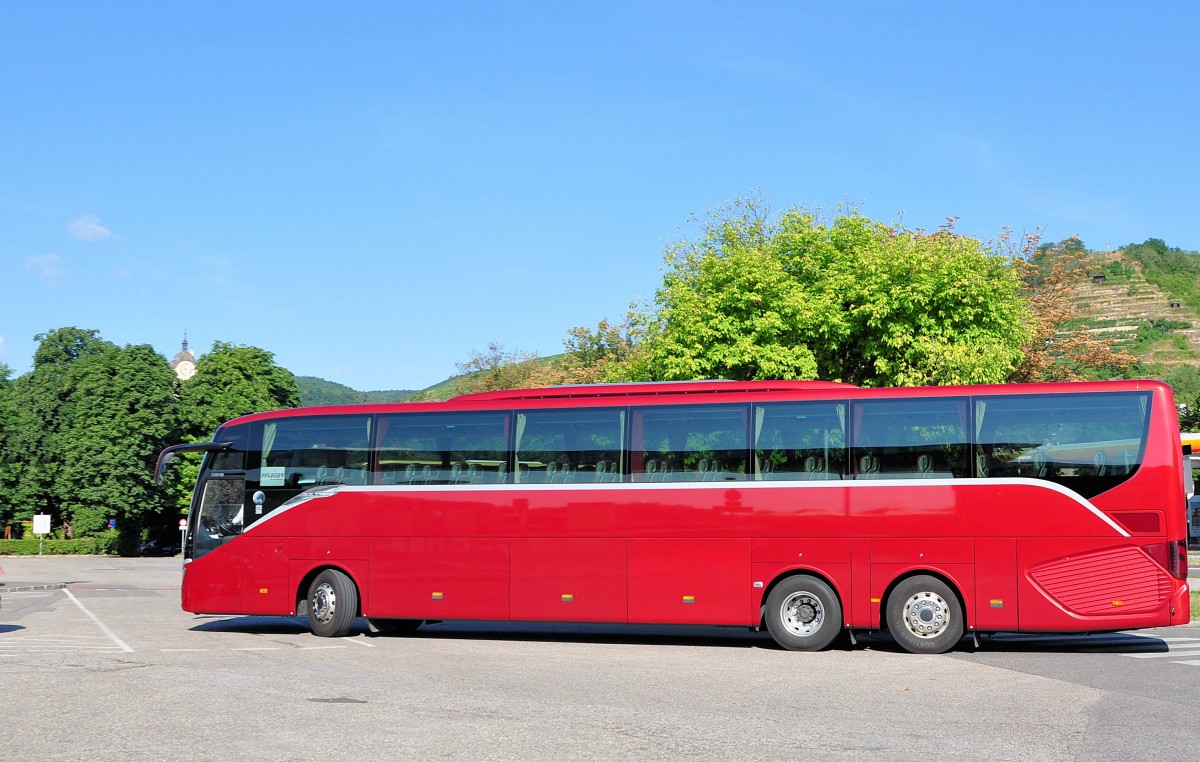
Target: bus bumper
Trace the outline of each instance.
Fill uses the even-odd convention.
[[[1185,581],[1171,598],[1171,609],[1172,613],[1171,622],[1172,625],[1181,625],[1188,624],[1190,620],[1191,597],[1189,588]]]

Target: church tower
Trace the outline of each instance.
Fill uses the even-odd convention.
[[[170,367],[175,373],[177,377],[180,381],[186,381],[192,377],[196,371],[196,359],[189,349],[185,330],[181,351],[174,356],[170,363]]]

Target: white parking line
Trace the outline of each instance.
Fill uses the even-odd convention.
[[[1194,666],[1200,666],[1200,660],[1186,660],[1182,661],[1176,662],[1175,663]]]
[[[376,645],[362,641],[357,638],[347,638],[346,641],[347,642],[364,647],[376,648]]]
[[[125,652],[130,653],[135,651],[110,630],[71,593],[69,589],[64,588],[63,591],[79,608],[86,615],[95,623],[102,632],[106,635],[119,647]]]
[[[1182,656],[1187,656],[1200,655],[1200,650],[1193,649],[1189,650],[1173,650],[1165,652],[1143,653],[1125,653],[1120,655],[1138,659],[1167,658],[1178,658]]]

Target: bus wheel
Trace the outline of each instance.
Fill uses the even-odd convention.
[[[765,611],[766,626],[774,640],[784,649],[798,651],[816,651],[828,646],[841,631],[842,608],[836,595],[830,586],[815,577],[801,575],[788,578],[780,582],[768,596]]]
[[[307,615],[311,630],[315,635],[323,637],[342,637],[350,632],[357,614],[358,600],[357,588],[346,574],[336,569],[326,569],[316,576],[309,588],[307,602]]]
[[[888,628],[894,639],[905,649],[913,653],[933,654],[946,652],[955,646],[964,634],[964,623],[962,609],[954,592],[947,584],[932,576],[920,575],[907,578],[899,583],[888,598],[886,616]]]
[[[404,635],[414,633],[422,624],[424,620],[408,619],[391,619],[369,618],[368,622],[378,633],[386,635]]]

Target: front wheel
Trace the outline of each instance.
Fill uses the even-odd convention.
[[[830,586],[821,580],[807,575],[799,575],[782,580],[768,595],[765,610],[766,626],[774,640],[784,649],[798,651],[815,651],[827,647],[842,630],[842,609],[839,599]]]
[[[307,615],[310,628],[315,635],[323,637],[340,637],[350,633],[357,615],[358,601],[358,592],[352,580],[344,573],[335,569],[326,569],[317,575],[309,587],[307,599]]]
[[[888,628],[894,639],[905,649],[912,653],[935,654],[950,651],[964,634],[964,622],[961,605],[955,593],[946,583],[932,576],[920,575],[901,580],[888,598],[886,616]]]

